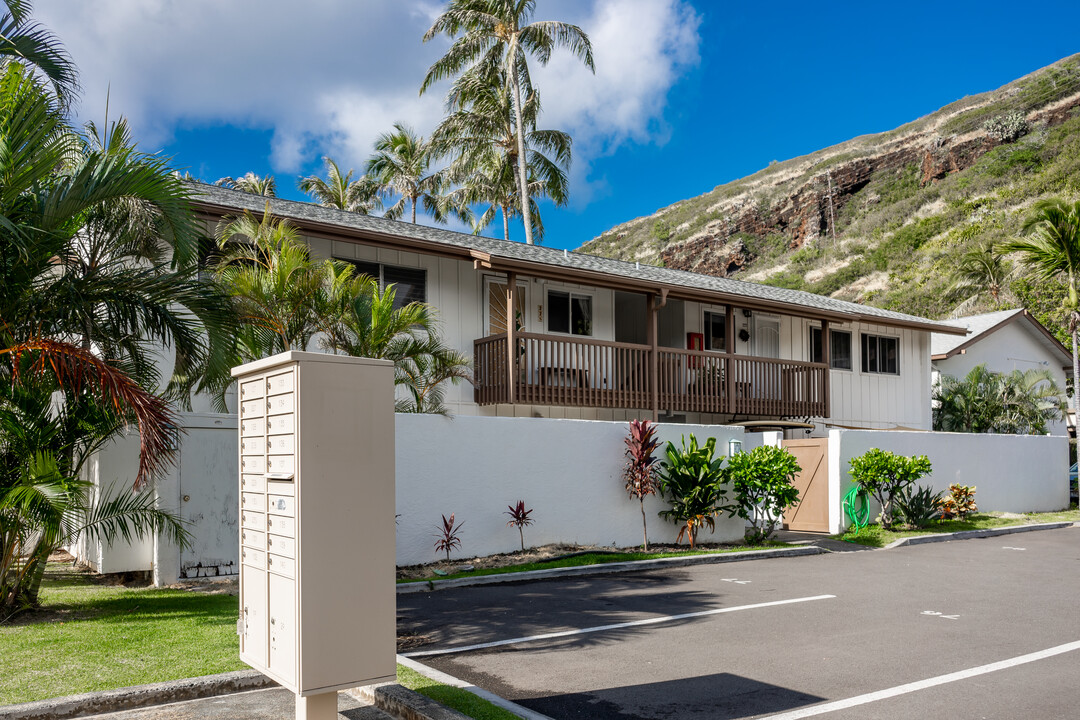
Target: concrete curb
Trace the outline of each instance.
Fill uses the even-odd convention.
[[[471,720],[468,716],[438,703],[396,683],[386,683],[379,685],[358,687],[342,691],[364,702],[369,703],[385,713],[400,720]]]
[[[698,555],[569,567],[442,580],[401,583],[397,585],[397,594],[423,593],[446,589],[485,585],[615,573],[630,571],[652,570],[686,566],[727,563],[781,557],[795,557],[822,554],[830,551],[816,546],[801,546],[789,548],[773,548],[760,550],[706,555]]]
[[[525,720],[554,720],[550,717],[524,707],[516,703],[443,672],[429,667],[409,658],[398,654],[397,662],[436,682],[465,690]]]
[[[8,706],[0,708],[0,720],[39,720],[72,718],[223,695],[272,687],[278,684],[255,670],[246,670],[213,675],[62,697]]]
[[[924,535],[900,539],[886,545],[881,549],[891,549],[904,546],[972,539],[983,538],[1026,532],[1067,528],[1068,527],[1080,526],[1080,523],[1066,522],[1056,522],[1025,525],[1008,526],[1004,527],[979,530],[961,531],[953,533]]]

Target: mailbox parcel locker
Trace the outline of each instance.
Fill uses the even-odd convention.
[[[385,361],[302,352],[288,352],[233,369],[239,386],[240,426],[240,658],[302,697],[395,679],[394,405],[393,364]]]

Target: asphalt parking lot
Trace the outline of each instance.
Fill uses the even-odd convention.
[[[417,660],[553,718],[771,718],[775,720],[897,718],[1080,718],[1080,527],[867,552],[841,553],[616,575],[448,590],[398,598],[399,629],[427,636],[431,641],[409,653]]]

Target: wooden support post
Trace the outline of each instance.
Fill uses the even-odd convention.
[[[825,365],[822,389],[824,409],[824,417],[830,417],[831,392],[830,387],[831,363],[831,338],[830,325],[828,320],[823,320],[821,329],[822,345],[822,361]]]
[[[727,356],[724,377],[725,408],[728,413],[735,414],[736,410],[736,402],[734,390],[735,384],[735,363],[734,359],[735,351],[735,322],[734,307],[730,304],[726,306],[725,319],[725,352]]]
[[[518,355],[515,336],[516,324],[516,284],[517,278],[516,273],[511,272],[507,274],[506,295],[506,315],[507,341],[508,403],[513,405],[516,401],[516,386]]]
[[[650,346],[649,357],[649,381],[650,403],[653,415],[653,421],[657,422],[659,418],[659,369],[658,346],[658,309],[655,295],[650,292],[647,296],[648,318],[647,326],[648,342]]]

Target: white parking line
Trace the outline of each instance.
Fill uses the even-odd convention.
[[[650,618],[622,623],[542,634],[438,650],[420,651],[402,654],[404,657],[413,658],[460,653],[512,644],[572,636],[674,621],[760,608],[834,598],[835,594],[815,596],[760,603],[733,607],[719,608],[703,611]]]
[[[1036,652],[989,664],[895,687],[825,704],[812,706],[793,711],[761,718],[760,720],[797,720],[833,712],[918,691],[988,673],[1006,669],[1080,649],[1080,640]]]

